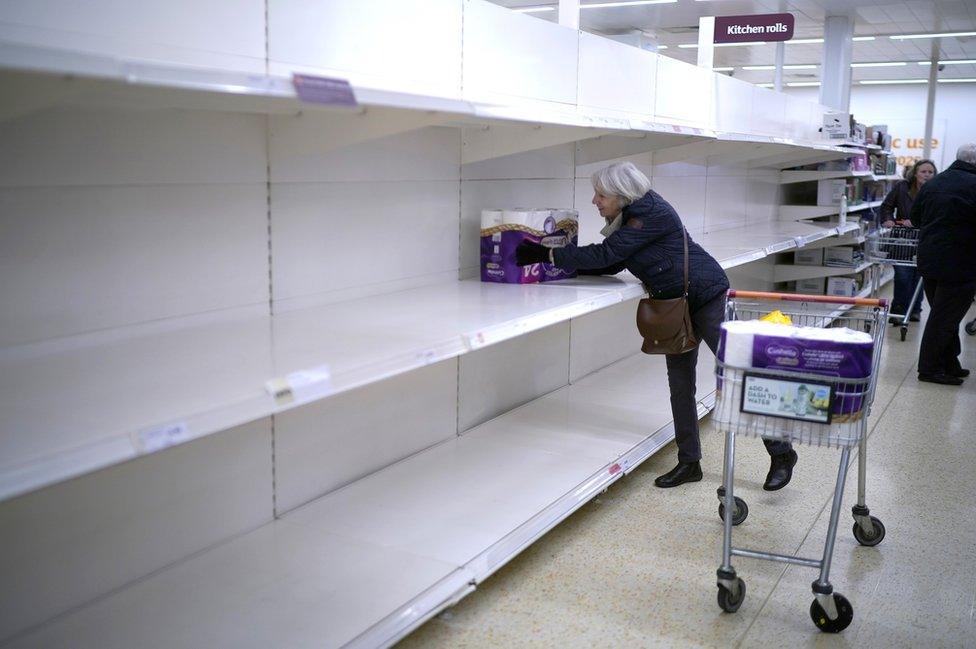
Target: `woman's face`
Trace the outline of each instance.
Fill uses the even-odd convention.
[[[606,196],[595,190],[594,196],[591,203],[596,206],[601,216],[608,220],[614,219],[621,212],[622,208],[620,197],[614,196]]]
[[[926,163],[919,166],[916,170],[915,178],[916,177],[917,186],[920,187],[935,175],[935,169],[931,164]]]

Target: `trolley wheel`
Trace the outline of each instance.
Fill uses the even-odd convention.
[[[732,593],[726,586],[719,584],[718,589],[717,599],[719,607],[724,611],[730,613],[736,612],[740,607],[745,598],[746,590],[745,582],[740,578],[736,578],[738,589],[738,597],[734,597]]]
[[[965,330],[968,335],[976,335],[976,319],[973,320],[965,325]]]
[[[749,512],[748,507],[745,501],[738,497],[734,497],[735,504],[735,508],[732,519],[732,525],[737,526],[746,520]],[[725,504],[720,502],[718,511],[720,519],[725,520]]]
[[[885,526],[876,516],[870,516],[871,528],[869,531],[864,530],[858,522],[855,522],[853,528],[853,534],[858,543],[864,546],[876,546],[884,539],[886,532]]]
[[[810,609],[811,618],[818,629],[826,633],[838,633],[848,627],[853,618],[853,609],[849,601],[842,595],[838,593],[833,593],[834,602],[839,616],[831,621],[816,598],[812,602]]]
[[[906,339],[908,329],[906,325],[902,325],[900,329],[900,339],[903,343]]]

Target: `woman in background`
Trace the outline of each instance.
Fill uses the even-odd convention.
[[[898,226],[913,227],[909,215],[919,189],[937,173],[935,164],[930,160],[920,160],[908,168],[905,180],[896,183],[885,198],[880,209],[882,226],[888,228]],[[893,324],[901,324],[901,315],[906,313],[912,298],[918,279],[916,266],[894,265],[894,293],[891,310]],[[919,321],[921,312],[921,297],[909,316],[910,321]]]
[[[593,174],[591,180],[595,193],[592,201],[607,224],[601,232],[605,238],[602,243],[578,247],[573,245],[551,249],[532,242],[522,242],[516,252],[517,264],[551,263],[560,268],[585,274],[616,274],[626,269],[643,282],[651,298],[664,299],[680,297],[684,290],[684,227],[674,208],[660,195],[652,190],[650,181],[633,163],[625,162],[611,165]],[[678,466],[655,480],[656,487],[667,488],[702,480],[698,416],[695,396],[698,346],[682,354],[666,354],[666,362],[678,457]],[[688,236],[689,275],[688,302],[695,335],[716,353],[725,312],[726,292],[730,287],[726,274],[716,260]],[[781,489],[790,481],[797,456],[789,442],[764,440],[772,464],[762,488],[771,491]]]

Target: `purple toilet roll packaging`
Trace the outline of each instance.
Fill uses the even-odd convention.
[[[873,340],[869,334],[844,328],[797,327],[752,320],[726,322],[722,324],[719,357],[727,365],[747,371],[751,368],[774,370],[786,374],[794,372],[847,379],[865,379],[864,383],[835,383],[834,415],[851,415],[861,410],[873,364]]]
[[[522,241],[532,241],[553,248],[577,243],[578,223],[578,214],[575,210],[546,208],[542,209],[487,209],[482,211],[481,234],[481,280],[487,282],[528,284],[553,281],[575,277],[575,273],[566,272],[548,263],[537,264],[521,267],[516,264],[515,250]]]

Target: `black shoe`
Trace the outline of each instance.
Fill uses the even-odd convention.
[[[959,368],[961,369],[950,371],[946,371],[945,374],[950,377],[963,378],[967,378],[970,374],[970,370],[965,368]]]
[[[920,314],[916,313],[910,315],[909,320],[911,322],[919,322],[920,320]]]
[[[669,472],[655,479],[655,486],[662,488],[668,488],[675,487],[688,482],[696,482],[702,480],[702,473],[699,461],[689,462],[679,462],[678,465]]]
[[[798,459],[797,453],[792,449],[786,453],[772,456],[770,468],[763,486],[763,490],[772,491],[781,489],[787,485],[790,481],[792,476],[792,471]]]
[[[958,386],[963,384],[963,378],[943,373],[941,374],[928,374],[918,373],[918,381],[937,383],[938,384]]]

